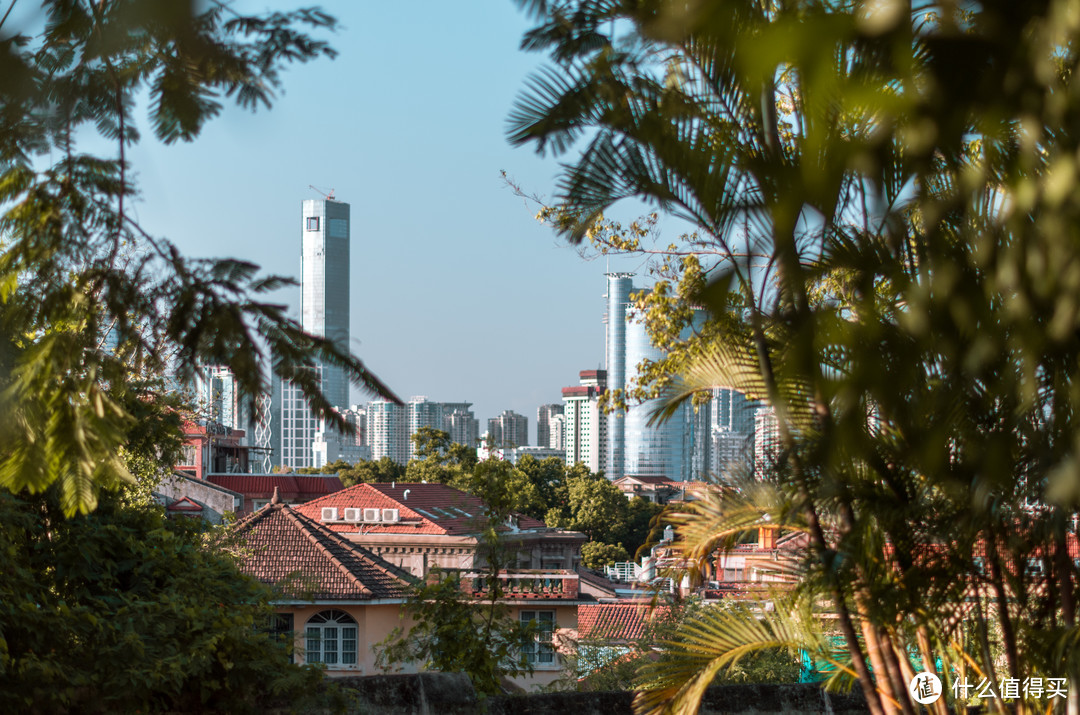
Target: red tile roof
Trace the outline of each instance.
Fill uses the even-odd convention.
[[[185,496],[168,505],[166,508],[167,511],[194,512],[202,512],[203,507],[187,496]]]
[[[667,614],[667,607],[652,608],[648,602],[631,602],[629,603],[595,604],[583,604],[578,607],[578,630],[580,640],[631,641],[641,638],[644,634],[647,621],[659,615]]]
[[[310,519],[288,505],[269,504],[236,524],[231,531],[241,543],[244,550],[240,569],[265,583],[278,586],[287,596],[305,600],[363,600],[379,598],[405,598],[409,592],[409,585],[415,580],[408,573]]]
[[[637,476],[629,478],[647,484],[651,484],[661,486],[671,486],[675,483],[667,477],[663,476]]]
[[[297,506],[297,510],[315,520],[321,520],[321,509],[325,507],[337,507],[340,514],[344,508],[398,509],[400,521],[396,523],[334,523],[326,525],[335,531],[346,533],[393,533],[463,535],[478,533],[480,521],[484,518],[484,504],[479,498],[442,484],[432,483],[383,483],[369,484],[363,483]],[[542,521],[523,515],[517,515],[517,528],[524,530],[547,528]]]
[[[276,487],[283,499],[309,499],[342,490],[344,486],[337,475],[263,475],[226,473],[228,474],[208,474],[206,480],[211,483],[242,494],[248,497],[271,496]]]

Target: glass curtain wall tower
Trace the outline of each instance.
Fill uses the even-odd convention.
[[[302,201],[301,242],[301,326],[307,333],[329,339],[342,352],[349,352],[350,292],[350,204],[329,199]],[[271,432],[274,463],[295,468],[315,466],[314,437],[321,427],[294,387],[275,378]],[[338,366],[319,363],[315,367],[320,377],[320,387],[332,407],[344,412],[349,406],[349,383],[345,371]]]
[[[666,421],[648,424],[659,400],[652,400],[639,404],[630,403],[625,413],[613,413],[608,416],[606,454],[607,476],[613,480],[623,476],[662,476],[675,481],[694,480],[711,471],[709,434],[710,406],[704,405],[695,410],[688,404],[684,404]],[[605,354],[607,366],[607,388],[611,390],[626,389],[638,376],[638,365],[646,360],[659,361],[665,354],[653,345],[643,322],[630,318],[630,297],[634,290],[631,273],[608,273],[607,277]],[[704,312],[695,314],[695,320],[704,320]]]

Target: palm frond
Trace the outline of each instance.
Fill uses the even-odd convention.
[[[661,644],[663,654],[660,660],[645,665],[639,672],[638,685],[640,689],[634,700],[635,713],[654,715],[692,715],[698,712],[702,696],[721,670],[734,666],[743,657],[753,652],[777,648],[800,649],[831,661],[840,671],[847,668],[821,634],[808,601],[781,597],[774,600],[775,608],[767,610],[740,604],[728,608],[710,607],[690,616],[678,626],[672,639]]]

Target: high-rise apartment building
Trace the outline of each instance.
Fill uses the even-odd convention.
[[[367,418],[367,437],[372,459],[377,461],[384,457],[388,457],[394,461],[403,465],[407,463],[409,451],[409,437],[407,411],[405,407],[385,400],[375,400],[367,404],[366,414]]]
[[[565,452],[566,446],[565,415],[561,413],[552,416],[549,421],[549,442],[548,447],[555,450]]]
[[[767,406],[758,409],[755,413],[755,426],[753,447],[754,465],[754,472],[756,476],[762,476],[775,466],[777,458],[780,452],[780,443],[779,424],[773,407]]]
[[[444,430],[449,433],[451,442],[473,447],[477,446],[479,441],[479,421],[471,410],[471,403],[463,402],[461,403],[443,403]]]
[[[427,427],[438,430],[444,430],[444,403],[432,402],[422,395],[410,399],[406,405],[408,435],[409,433],[408,455],[409,460],[416,458],[415,445],[411,437],[423,427]]]
[[[599,400],[606,388],[606,372],[602,370],[590,370],[580,372],[580,385],[563,388],[565,444],[566,463],[571,466],[581,462],[593,472],[601,472],[604,468],[605,449],[608,442],[608,416],[600,409]]]
[[[301,323],[304,330],[314,335],[327,338],[341,351],[349,352],[350,292],[350,204],[329,199],[302,201],[301,241]],[[275,379],[271,421],[273,463],[297,468],[314,466],[316,460],[313,442],[321,427],[294,386]],[[349,382],[344,369],[335,365],[319,364],[321,390],[333,407],[343,411],[349,407]]]
[[[354,405],[354,408],[339,412],[348,425],[347,431],[343,433],[329,426],[323,421],[313,443],[314,459],[314,467],[319,468],[327,464],[341,460],[349,464],[354,464],[360,461],[370,459],[370,449],[366,443],[366,409]]]
[[[527,417],[506,409],[499,416],[488,419],[488,432],[489,438],[496,447],[515,447],[528,445],[528,422]]]
[[[563,414],[564,405],[560,404],[548,404],[539,406],[537,410],[537,446],[542,447],[551,447],[552,440],[550,423],[552,417]]]

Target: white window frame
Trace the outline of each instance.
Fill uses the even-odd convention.
[[[305,658],[306,663],[323,663],[333,669],[358,667],[358,639],[359,631],[357,621],[346,612],[338,609],[329,609],[314,614],[307,622],[305,629],[305,641],[306,645]]]
[[[522,647],[522,652],[527,662],[537,669],[552,668],[559,666],[552,640],[557,625],[557,621],[554,610],[520,610],[519,619],[522,624],[527,624],[535,620],[539,627],[532,641],[524,643]]]

